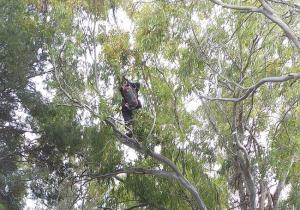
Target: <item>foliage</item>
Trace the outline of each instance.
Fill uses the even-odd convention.
[[[0,0],[0,92],[1,96],[0,111],[0,209],[22,209],[27,191],[31,197],[41,201],[49,209],[102,209],[129,209],[143,207],[150,209],[200,209],[198,195],[208,209],[226,209],[238,206],[242,209],[269,208],[299,208],[299,143],[300,139],[299,80],[300,67],[298,43],[290,37],[299,35],[299,7],[295,2],[275,1],[267,4],[275,10],[270,13],[248,11],[255,7],[266,9],[262,2],[246,1],[242,2],[228,1],[227,5],[216,6],[221,1],[97,1],[93,0],[75,1],[44,0],[40,1]],[[124,74],[128,79],[141,82],[140,97],[142,109],[134,111],[133,140],[123,136],[124,124],[120,114],[121,97],[118,88]],[[282,199],[282,191],[285,186],[289,189],[287,198]],[[268,16],[275,14],[283,21],[278,23]],[[46,90],[38,91],[39,82],[46,86]],[[286,28],[281,26],[282,22],[287,24]],[[270,191],[273,185],[276,192]],[[283,81],[275,80],[284,77]]]

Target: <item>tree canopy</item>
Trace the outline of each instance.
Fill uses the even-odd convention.
[[[218,209],[265,210],[300,209],[300,97],[300,4],[295,0],[259,0],[255,1],[213,0],[152,1],[128,0],[64,0],[0,0],[0,209],[26,209],[30,199],[36,202],[37,209],[158,209],[191,209],[195,210]],[[126,131],[121,112],[122,97],[119,90],[123,76],[141,84],[139,95],[143,108],[134,112],[133,137],[125,136]]]

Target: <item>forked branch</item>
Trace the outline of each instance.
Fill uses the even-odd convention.
[[[228,4],[220,0],[209,0],[215,4],[222,6],[224,8],[238,10],[242,12],[254,12],[263,14],[265,16],[281,28],[289,39],[289,40],[293,42],[298,49],[300,50],[300,39],[296,34],[282,19],[282,18],[277,15],[275,10],[271,7],[271,5],[264,0],[260,0],[261,4],[261,7],[255,7],[243,6]]]
[[[245,89],[246,91],[243,96],[242,96],[238,98],[225,98],[221,97],[217,98],[201,95],[198,96],[201,98],[202,98],[213,101],[219,101],[232,102],[236,103],[248,98],[249,95],[254,94],[257,89],[261,86],[266,83],[278,83],[287,81],[292,80],[299,80],[300,78],[300,73],[290,73],[290,74],[282,76],[276,77],[267,77],[262,79],[257,83],[250,87]]]

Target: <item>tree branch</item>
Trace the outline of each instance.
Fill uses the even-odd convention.
[[[224,8],[238,10],[242,12],[255,12],[263,14],[265,16],[281,28],[289,39],[289,40],[293,42],[300,51],[300,42],[299,38],[291,28],[277,15],[275,10],[264,0],[260,0],[262,7],[258,8],[257,7],[241,6],[233,5],[225,3],[219,0],[209,0],[212,2],[223,7]]]
[[[93,20],[92,38],[93,44],[93,69],[95,76],[95,85],[96,91],[99,96],[101,96],[99,81],[100,76],[98,71],[97,68],[97,63],[96,40],[96,21],[97,23],[96,14],[96,5],[95,7],[96,0],[93,0],[94,11],[92,12],[94,13]]]
[[[299,38],[287,24],[277,15],[275,10],[264,0],[260,0],[261,3],[264,9],[262,11],[263,14],[268,18],[282,29],[285,33],[289,40],[293,42],[300,51],[300,42]]]
[[[149,205],[148,203],[141,203],[136,205],[135,205],[125,209],[123,210],[131,210],[136,208],[145,207]]]
[[[232,134],[238,148],[242,151],[243,155],[238,151],[237,156],[241,170],[244,176],[247,191],[249,195],[250,200],[248,201],[250,202],[249,209],[254,210],[256,206],[256,191],[255,182],[250,170],[250,158],[246,149],[242,143],[244,138],[244,136],[243,131],[239,131],[238,127],[241,127],[241,120],[238,120],[237,116],[239,115],[237,108],[238,104],[236,102],[233,107],[233,121],[232,125],[234,130]]]
[[[113,130],[116,136],[118,141],[119,141],[123,144],[145,155],[148,155],[154,159],[158,160],[160,162],[165,164],[171,168],[174,172],[176,174],[176,178],[182,186],[190,192],[197,203],[198,206],[200,210],[205,210],[207,209],[205,204],[199,193],[195,187],[181,174],[175,163],[174,164],[171,160],[164,156],[160,154],[143,147],[135,138],[130,138],[119,131],[114,122],[113,118],[110,117],[105,120],[104,121],[113,128]],[[53,61],[54,71],[55,77],[59,84],[59,87],[61,90],[67,97],[70,101],[77,105],[81,108],[85,108],[86,109],[93,115],[97,117],[99,117],[99,115],[88,105],[75,98],[64,89],[61,84],[59,79],[58,72],[56,68],[56,64],[54,59],[53,57]],[[166,176],[166,174],[162,172],[161,176]]]
[[[112,127],[118,140],[125,145],[126,145],[135,150],[143,154],[148,155],[154,159],[158,160],[160,162],[165,164],[171,168],[173,170],[177,180],[179,181],[181,185],[191,193],[197,203],[198,206],[200,210],[205,210],[207,209],[205,204],[199,193],[195,187],[182,175],[177,167],[171,160],[164,156],[160,154],[145,148],[140,145],[136,139],[132,138],[130,138],[118,130],[112,118],[109,118],[105,120],[105,122]],[[161,176],[166,176],[166,174],[162,173]]]
[[[295,10],[296,12],[300,12],[300,5],[298,5],[298,4],[287,1],[277,0],[279,1],[275,0],[268,0],[277,4],[281,4],[286,6],[290,8],[291,9]]]
[[[92,179],[102,179],[111,178],[116,176],[120,174],[134,174],[147,175],[160,176],[164,177],[178,180],[178,178],[176,174],[171,172],[163,171],[161,170],[147,169],[136,167],[133,167],[129,168],[122,168],[110,173],[102,174],[89,174],[83,175],[89,177]]]
[[[262,9],[260,8],[255,7],[243,6],[233,5],[225,3],[219,0],[209,0],[212,2],[225,8],[230,9],[239,10],[243,12],[262,12]]]
[[[280,194],[284,187],[288,176],[291,168],[294,163],[295,159],[295,157],[293,154],[290,164],[280,180],[279,181],[273,196],[273,199],[272,199],[274,207],[274,210],[278,210],[278,202]]]
[[[265,208],[265,202],[267,195],[267,184],[265,180],[261,180],[260,185],[260,195],[259,202],[259,206],[258,210],[264,210]]]
[[[300,73],[291,73],[289,74],[284,76],[274,77],[267,77],[260,80],[259,82],[252,86],[248,88],[246,88],[246,91],[244,95],[238,98],[221,98],[223,97],[217,98],[200,95],[198,96],[201,98],[202,98],[213,101],[219,101],[232,102],[236,103],[241,101],[247,98],[250,94],[255,92],[259,87],[266,83],[277,83],[284,82],[290,80],[299,80],[300,78]]]

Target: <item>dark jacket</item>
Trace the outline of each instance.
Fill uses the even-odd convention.
[[[127,81],[127,84],[125,84],[131,86],[131,88],[135,91],[138,102],[137,106],[129,110],[132,110],[141,108],[141,104],[139,100],[138,99],[138,92],[140,88],[140,83],[136,82],[138,83],[134,83]],[[124,93],[124,88],[122,85],[119,89],[123,98],[122,105],[122,110],[126,104],[127,103],[129,102],[127,100],[126,102],[126,97]],[[128,107],[127,108],[128,110]]]

